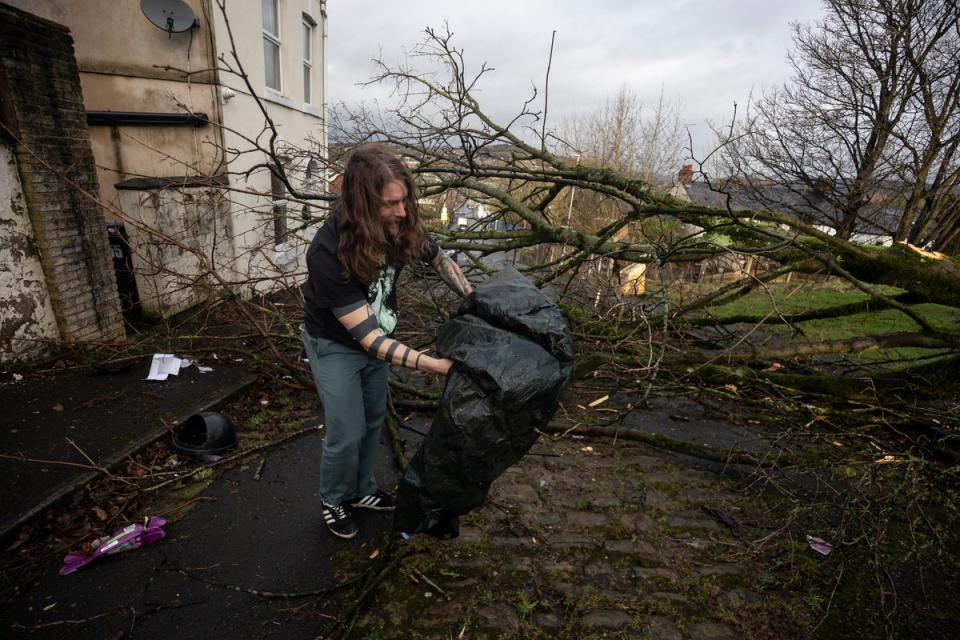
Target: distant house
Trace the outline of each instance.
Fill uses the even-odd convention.
[[[3,183],[4,190],[22,194],[23,208],[18,232],[28,245],[40,248],[29,278],[38,293],[15,314],[1,303],[10,285],[0,278],[0,324],[19,327],[44,326],[34,341],[102,339],[124,334],[122,320],[99,319],[95,324],[108,330],[75,330],[69,320],[78,302],[69,301],[72,290],[94,287],[92,308],[117,297],[106,222],[124,223],[140,304],[145,312],[166,317],[206,299],[214,285],[225,283],[242,296],[268,290],[281,278],[298,278],[310,229],[295,233],[302,207],[287,207],[287,187],[269,170],[270,156],[254,150],[248,140],[261,139],[265,121],[253,95],[258,96],[278,130],[277,151],[294,186],[313,192],[323,191],[325,180],[316,157],[293,151],[310,147],[318,155],[325,149],[325,51],[326,11],[324,0],[230,0],[224,17],[213,0],[182,0],[193,20],[173,31],[151,23],[138,3],[107,0],[8,0],[0,6],[2,70],[0,74],[5,153],[17,158],[16,186]],[[101,258],[106,267],[69,285],[57,284],[56,270],[67,261],[83,270]],[[225,64],[234,66],[227,21],[254,93],[239,76],[223,71]],[[71,245],[68,236],[81,230],[85,241]],[[19,348],[3,344],[0,353],[14,354]],[[87,212],[82,220],[68,211],[79,208]],[[13,259],[0,252],[0,262]]]
[[[691,165],[685,165],[678,174],[678,182],[670,194],[681,200],[704,206],[737,210],[753,210],[762,209],[791,214],[827,234],[834,235],[841,222],[841,214],[825,195],[834,187],[825,180],[818,181],[813,187],[799,183],[785,184],[737,179],[718,179],[710,183],[694,180]],[[905,192],[905,186],[889,183],[875,193],[871,202],[860,211],[851,241],[858,244],[890,246],[903,212],[897,204],[897,198]]]
[[[481,232],[493,232],[508,231],[514,228],[510,223],[505,222],[501,216],[493,216],[487,205],[468,199],[464,199],[459,205],[454,208],[447,226],[450,231]],[[481,257],[481,252],[467,252],[456,256],[459,264],[467,264],[473,259],[480,259],[488,267],[495,269],[497,265],[515,261],[516,257],[515,251],[511,251],[491,253]],[[498,242],[494,239],[484,239],[477,242],[493,245]]]

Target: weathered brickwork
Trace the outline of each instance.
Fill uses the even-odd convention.
[[[24,195],[42,259],[44,273],[62,338],[68,342],[84,342],[119,338],[125,334],[103,210],[91,197],[100,199],[72,39],[64,27],[0,3],[0,62],[8,113],[12,115],[17,140],[16,153]]]

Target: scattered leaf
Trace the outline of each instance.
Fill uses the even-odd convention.
[[[887,464],[897,462],[897,459],[892,455],[886,455],[881,458],[875,461],[875,464]]]
[[[107,513],[101,508],[97,506],[93,506],[93,511],[98,520],[102,521],[106,521],[109,517]]]
[[[51,407],[52,410],[56,412],[62,412],[64,411],[64,407],[61,403],[57,403]]]
[[[379,556],[380,552],[379,553],[379,548],[375,548],[370,554],[368,557],[371,560],[375,559]]]
[[[739,391],[736,385],[732,384],[725,384],[723,388],[728,391],[735,394]]]
[[[783,365],[778,362],[773,362],[771,366],[762,370],[764,372],[775,372],[783,368]]]

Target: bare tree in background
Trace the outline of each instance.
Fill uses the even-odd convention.
[[[594,168],[609,168],[637,178],[650,185],[667,190],[671,185],[683,155],[685,135],[678,103],[668,101],[662,91],[652,106],[645,105],[634,91],[622,86],[616,95],[606,100],[603,105],[591,113],[565,118],[562,122],[558,136],[563,142],[557,153],[563,156],[572,156],[577,163]],[[563,197],[574,226],[582,230],[595,230],[616,220],[624,211],[623,203],[590,190],[582,191],[576,199],[574,190],[568,190]]]
[[[955,238],[958,168],[956,152],[960,109],[957,92],[960,73],[960,46],[957,3],[925,0],[826,0],[827,17],[814,25],[794,25],[794,51],[788,56],[795,73],[791,82],[755,101],[726,151],[737,180],[772,209],[814,211],[846,240],[866,225],[880,226],[897,239],[944,248]],[[900,221],[883,220],[880,209],[899,211]],[[772,184],[781,186],[780,192],[766,189]]]
[[[561,127],[560,135],[585,164],[598,167],[609,167],[634,176],[652,185],[669,186],[683,156],[685,136],[679,103],[668,101],[662,90],[654,105],[645,105],[634,91],[623,85],[617,94],[592,113],[565,119]]]
[[[901,220],[894,238],[919,245],[928,245],[952,254],[960,250],[960,191],[960,158],[957,153],[960,142],[960,16],[955,2],[926,2],[916,7],[916,28],[909,29],[904,48],[908,65],[916,75],[916,84],[908,112],[894,132],[896,160],[894,164],[898,176],[908,187]]]

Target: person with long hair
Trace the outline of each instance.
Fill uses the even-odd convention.
[[[352,151],[344,173],[341,194],[331,214],[312,241],[307,254],[308,278],[304,286],[305,314],[302,338],[324,410],[325,432],[320,469],[321,510],[326,525],[333,534],[342,538],[354,538],[358,530],[351,509],[393,510],[395,498],[377,486],[374,474],[380,432],[386,409],[389,364],[446,375],[453,363],[450,359],[432,357],[390,338],[397,322],[396,283],[402,267],[421,261],[432,265],[444,282],[463,297],[469,296],[473,289],[455,262],[429,238],[419,217],[416,187],[409,169],[388,146],[368,143]]]

